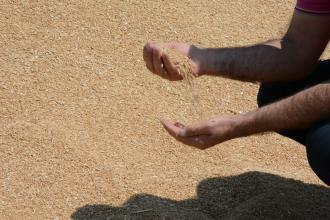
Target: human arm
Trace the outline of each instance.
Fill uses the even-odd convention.
[[[230,139],[241,137],[263,132],[272,131],[280,131],[292,129],[308,127],[314,123],[326,118],[330,118],[330,81],[307,89],[287,98],[263,107],[249,113],[230,117],[219,117],[206,121],[185,126],[180,123],[172,123],[168,121],[162,121],[165,128],[173,137],[185,144],[196,147],[201,149],[205,149]]]
[[[227,48],[217,48],[202,49],[189,45],[177,43],[169,44],[172,48],[177,50],[185,55],[191,57],[195,72],[199,75],[207,74],[226,77],[243,81],[252,81],[269,82],[297,80],[303,78],[311,72],[316,65],[318,60],[328,41],[330,34],[329,30],[330,22],[330,15],[316,15],[295,10],[287,32],[282,39],[245,47]],[[165,78],[172,80],[178,80],[177,73],[174,66],[166,55],[161,53],[156,44],[147,44],[144,49],[144,57],[149,70]],[[164,75],[164,71],[161,67],[162,61],[167,71],[168,75]]]
[[[295,9],[290,25],[286,34],[281,40],[273,41],[248,47],[216,49],[204,49],[203,55],[208,61],[203,63],[205,64],[204,71],[213,75],[222,75],[233,79],[237,79],[245,81],[255,81],[268,82],[297,80],[303,78],[311,72],[315,67],[320,55],[323,51],[329,39],[329,34],[330,16],[324,15],[317,15],[301,12]]]

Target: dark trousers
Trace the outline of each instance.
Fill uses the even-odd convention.
[[[306,146],[308,160],[310,165],[319,178],[328,185],[330,185],[330,117],[327,119],[316,123],[311,127],[304,129],[290,130],[279,133],[282,135],[288,137]],[[291,82],[280,83],[262,84],[260,87],[257,100],[259,107],[260,107],[293,95],[298,92],[313,86],[330,80],[330,59],[325,61],[320,61],[316,69],[307,77],[303,80]]]

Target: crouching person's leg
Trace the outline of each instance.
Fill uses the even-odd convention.
[[[307,154],[309,163],[313,170],[316,174],[322,181],[328,185],[330,185],[330,119],[317,125],[310,129],[307,134],[306,139]]]

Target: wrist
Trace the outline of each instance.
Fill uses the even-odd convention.
[[[200,76],[208,73],[208,64],[207,53],[206,49],[202,48],[199,48],[193,45],[192,44],[189,53],[189,57],[196,65],[196,67],[195,67],[197,75]]]
[[[211,74],[210,65],[210,63],[209,62],[211,57],[209,55],[208,49],[206,48],[200,48],[199,51],[199,56],[200,70],[201,74],[199,75],[204,75]]]
[[[198,54],[198,61],[199,59],[200,69],[201,75],[217,75],[229,72],[229,69],[231,65],[228,63],[224,62],[225,53],[225,49],[201,48],[197,48],[199,49]]]
[[[264,132],[262,128],[258,125],[257,120],[255,113],[256,112],[250,112],[248,113],[239,115],[235,117],[234,128],[235,136],[238,137],[242,137],[252,135],[257,133]]]

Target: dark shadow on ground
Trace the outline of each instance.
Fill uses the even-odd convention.
[[[87,205],[79,208],[70,216],[74,220],[134,220],[138,219],[145,220],[161,220],[176,219],[180,220],[226,219],[312,219],[330,219],[330,189],[322,186],[305,183],[271,174],[258,172],[249,172],[240,175],[221,178],[213,178],[204,180],[197,186],[197,197],[188,200],[178,201],[162,198],[156,196],[144,194],[139,194],[132,197],[120,207],[114,207],[100,204],[92,205]]]

